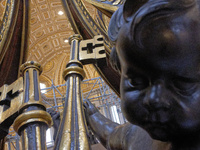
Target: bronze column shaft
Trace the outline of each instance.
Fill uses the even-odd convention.
[[[84,116],[83,105],[81,94],[81,88],[80,86],[81,82],[85,75],[82,64],[81,63],[78,59],[79,59],[79,42],[82,38],[78,35],[75,35],[70,38],[71,47],[71,51],[70,62],[68,63],[66,68],[63,73],[63,76],[66,81],[67,88],[66,95],[66,99],[64,109],[62,122],[60,126],[54,149],[58,150],[89,150],[90,148],[89,143],[87,137],[87,129]]]
[[[39,75],[42,71],[41,66],[37,63],[32,61],[26,63],[21,66],[21,70],[24,76],[24,101],[20,109],[19,114],[20,114],[16,119],[14,123],[14,128],[16,132],[20,135],[21,135],[22,141],[22,147],[23,149],[36,150],[45,150],[46,148],[46,144],[44,144],[46,141],[46,133],[47,125],[51,125],[51,119],[50,115],[46,112],[46,108],[45,107],[41,101],[41,97],[39,83]]]

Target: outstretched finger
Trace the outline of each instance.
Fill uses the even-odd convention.
[[[88,100],[85,100],[83,103],[84,108],[85,108],[89,107]]]

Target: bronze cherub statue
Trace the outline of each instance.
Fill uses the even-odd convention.
[[[180,150],[200,150],[200,0],[126,0],[125,4],[114,13],[111,19],[108,33],[111,40],[115,46],[112,51],[111,56],[111,61],[114,67],[118,69],[121,75],[120,91],[122,112],[130,123],[122,125],[114,123],[102,116],[94,106],[89,102],[85,103],[87,121],[94,132],[100,140],[108,149],[121,150],[135,149],[142,150],[163,150],[167,149]]]

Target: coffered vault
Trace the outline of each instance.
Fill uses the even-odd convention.
[[[62,77],[62,73],[69,59],[70,51],[70,46],[67,40],[70,36],[74,34],[70,24],[67,19],[66,15],[64,13],[62,5],[60,0],[31,0],[30,9],[31,9],[30,30],[29,43],[28,56],[28,60],[33,60],[38,62],[42,65],[44,69],[40,79],[42,83],[46,84],[47,87],[51,85],[51,80],[52,78],[55,85],[63,84],[64,82]],[[99,75],[97,73],[94,69],[92,65],[88,65],[84,67],[86,74],[86,79],[93,78]],[[85,3],[88,9],[95,18],[96,11],[94,7],[87,3]]]

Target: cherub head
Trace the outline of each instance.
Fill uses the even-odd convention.
[[[118,60],[120,65],[121,81],[120,91],[121,99],[121,106],[124,114],[129,122],[138,125],[143,128],[155,139],[166,141],[174,141],[178,138],[183,137],[194,137],[200,135],[200,24],[199,1],[195,3],[191,0],[184,4],[183,10],[180,5],[176,8],[169,1],[163,0],[156,0],[160,5],[154,1],[147,2],[132,13],[129,9],[127,12],[121,8],[114,14],[111,20],[109,34],[111,40],[114,39],[116,49],[113,49],[112,56],[115,56],[114,61]],[[143,5],[149,6],[151,6],[151,11]],[[116,25],[118,30],[113,30]],[[153,8],[153,5],[158,7]],[[132,8],[129,5],[128,9]],[[124,7],[126,9],[126,2]]]

